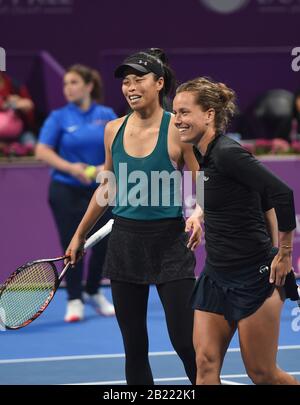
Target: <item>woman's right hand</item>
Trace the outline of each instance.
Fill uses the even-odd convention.
[[[86,175],[85,170],[86,169],[88,165],[83,163],[77,162],[79,163],[71,163],[70,166],[69,173],[78,180],[82,183],[87,185],[92,183],[91,179]]]
[[[83,257],[84,253],[84,248],[85,238],[80,237],[75,233],[67,249],[66,248],[65,256],[69,256],[65,259],[64,264],[66,265],[70,261],[73,268],[77,262]]]
[[[274,283],[276,287],[280,287],[284,286],[286,277],[291,270],[292,272],[292,256],[291,251],[286,251],[286,249],[283,249],[279,248],[279,252],[278,253],[274,258],[271,264],[271,270],[269,280],[270,283]]]

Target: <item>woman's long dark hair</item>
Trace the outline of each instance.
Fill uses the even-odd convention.
[[[159,100],[162,107],[166,109],[170,109],[170,100],[167,96],[172,96],[175,90],[176,85],[176,81],[175,74],[171,67],[169,65],[168,59],[164,51],[160,48],[147,48],[144,52],[156,59],[160,60],[163,65],[164,73],[164,86],[161,90],[159,94]],[[160,78],[156,76],[157,80]]]

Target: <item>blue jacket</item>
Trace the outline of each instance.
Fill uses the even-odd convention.
[[[70,103],[65,106],[52,112],[46,120],[40,132],[39,139],[39,143],[47,145],[51,147],[64,159],[73,163],[79,162],[97,166],[103,164],[105,160],[104,137],[104,129],[107,122],[118,117],[111,108],[94,103],[93,102],[88,111],[83,111],[73,103]],[[52,169],[52,179],[56,181],[78,186],[83,186],[83,184],[69,174]],[[94,188],[95,183],[91,184]]]

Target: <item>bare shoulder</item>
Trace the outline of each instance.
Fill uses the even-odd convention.
[[[176,145],[180,146],[181,142],[180,139],[179,132],[175,125],[175,117],[173,113],[171,113],[171,117],[169,127],[169,135],[171,142],[175,144]]]
[[[169,128],[169,134],[171,142],[179,148],[182,154],[183,154],[187,151],[192,151],[193,149],[192,145],[187,143],[182,142],[180,138],[180,134],[178,129],[176,128],[175,123],[175,118],[174,114],[171,114],[171,118]]]
[[[175,115],[171,114],[171,117],[168,130],[168,147],[169,155],[172,161],[176,162],[177,165],[179,169],[182,169],[183,165],[183,158],[182,143],[180,140],[179,132],[177,128],[175,126],[175,121],[174,116]]]
[[[118,132],[118,130],[121,126],[126,118],[126,116],[125,116],[118,118],[108,122],[106,125],[106,131],[110,134],[114,132]]]
[[[110,121],[106,124],[105,131],[105,141],[106,145],[110,148],[119,130],[123,123],[126,118],[126,116],[124,116],[111,121]]]
[[[170,148],[169,146],[170,157],[178,163],[182,169],[187,164],[188,169],[192,171],[196,171],[199,169],[199,165],[195,157],[193,149],[193,145],[189,143],[185,143],[181,141],[179,132],[175,125],[175,117],[172,113],[169,130]]]

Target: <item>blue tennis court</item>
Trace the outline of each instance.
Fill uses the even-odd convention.
[[[123,347],[120,333],[115,318],[107,318],[97,315],[92,308],[86,307],[86,318],[82,323],[72,324],[66,324],[63,320],[65,306],[66,294],[64,290],[60,288],[55,298],[42,316],[30,325],[25,328],[15,331],[1,331],[0,336],[0,385],[47,385],[51,384],[104,385],[125,384]],[[162,308],[155,288],[151,288],[148,311],[148,323],[150,346],[150,359],[156,384],[169,385],[184,385],[190,383],[185,376],[182,364],[173,350],[168,337]],[[300,310],[292,301],[286,301],[282,316],[278,362],[279,366],[300,380]],[[237,336],[234,337],[226,357],[222,371],[222,380],[224,384],[236,385],[252,383],[245,372],[241,358]],[[110,298],[110,288],[105,286],[105,294]]]

